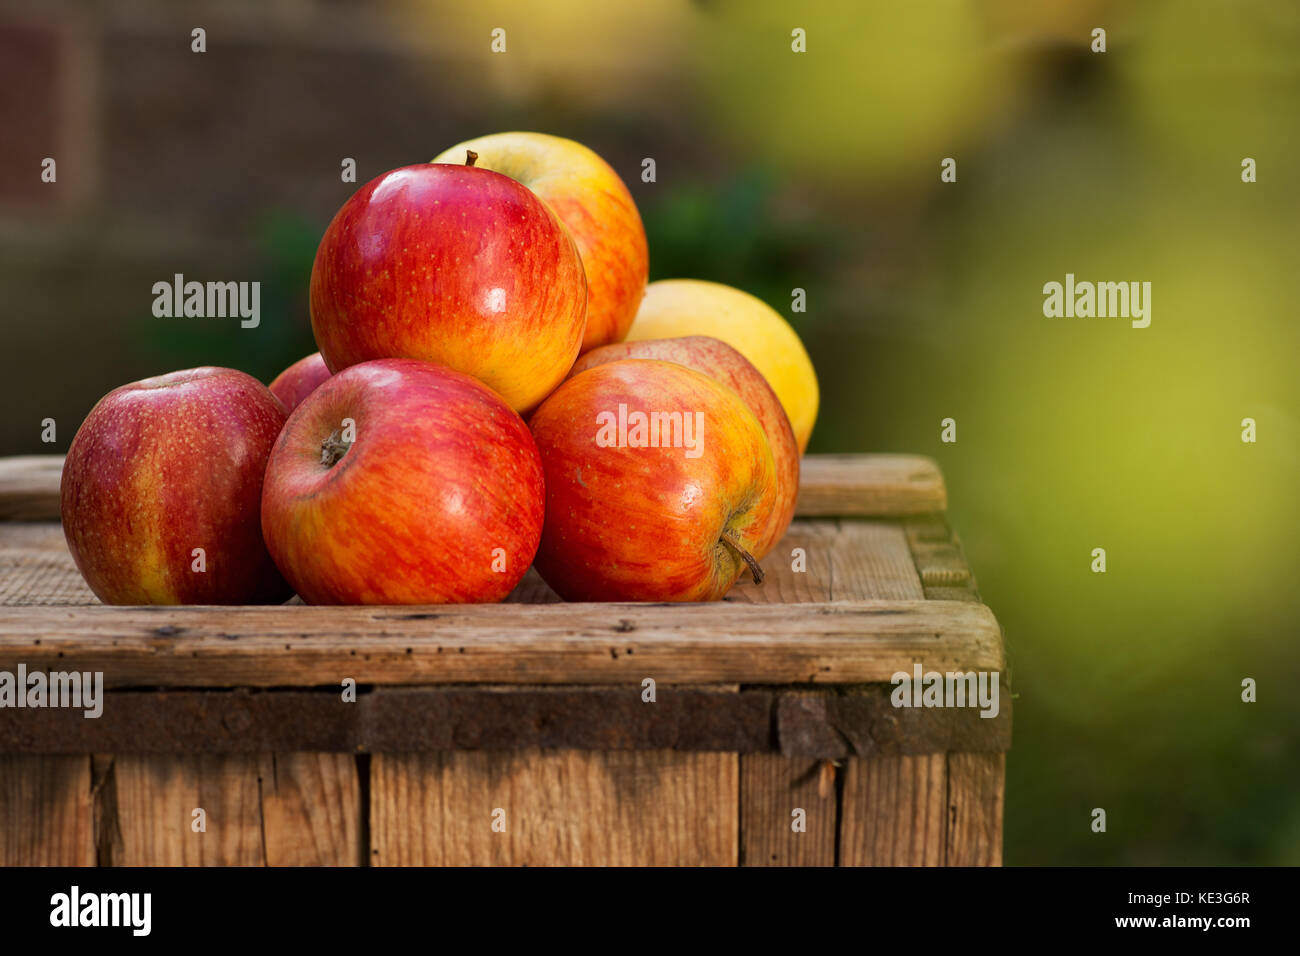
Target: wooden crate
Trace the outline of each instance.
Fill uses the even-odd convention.
[[[71,563],[58,522],[59,457],[0,459],[0,671],[102,671],[109,689],[98,720],[67,709],[0,709],[0,863],[101,865],[462,864],[960,865],[1000,863],[1005,752],[1010,744],[1011,696],[1003,684],[998,717],[982,719],[974,708],[893,708],[890,678],[901,670],[1006,672],[1002,636],[946,523],[944,482],[932,460],[906,456],[824,456],[805,459],[798,517],[781,546],[764,561],[767,581],[739,584],[725,601],[705,605],[563,604],[531,571],[506,605],[365,607],[116,608],[98,605]],[[357,682],[356,702],[343,701],[343,681]],[[655,681],[655,702],[642,700],[645,679]],[[792,570],[796,547],[806,555],[806,571]],[[207,829],[193,829],[199,807]]]

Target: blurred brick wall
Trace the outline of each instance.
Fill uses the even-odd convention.
[[[501,78],[482,75],[461,34],[406,30],[390,4],[342,0],[266,0],[183,5],[156,0],[112,3],[0,0],[0,131],[0,329],[4,334],[0,365],[6,398],[0,410],[0,454],[63,452],[92,403],[115,386],[187,363],[229,364],[265,378],[311,349],[301,246],[314,240],[355,185],[340,182],[341,159],[355,158],[359,184],[389,168],[426,160],[456,140],[503,128],[530,126],[581,137],[591,123],[600,127],[600,149],[633,180],[648,114],[661,150],[686,142],[691,132],[674,121],[675,98],[654,96],[635,126],[609,109],[602,114],[546,88],[529,92],[529,103],[502,93]],[[151,320],[152,284],[180,272],[192,279],[263,280],[263,328],[248,331]],[[265,293],[274,257],[293,259],[281,265],[288,319],[271,327]],[[290,252],[267,252],[268,234],[290,225]],[[59,425],[56,445],[40,443],[40,421],[48,415]],[[58,183],[41,183],[41,158],[57,159]],[[207,29],[207,53],[191,52],[191,28]],[[187,340],[214,344],[208,352]]]

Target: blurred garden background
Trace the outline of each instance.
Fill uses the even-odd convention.
[[[1014,746],[1009,758],[1005,858],[1008,864],[1300,864],[1300,387],[1296,281],[1300,222],[1300,6],[1289,0],[758,2],[751,0],[364,2],[360,0],[227,0],[220,2],[0,0],[0,454],[63,452],[92,403],[115,385],[200,363],[237,367],[265,380],[312,350],[306,289],[316,242],[354,185],[340,181],[341,161],[355,158],[358,183],[482,133],[524,128],[575,137],[605,156],[629,184],[647,224],[652,278],[697,277],[738,285],[774,305],[801,334],[819,374],[823,401],[810,452],[889,451],[934,455],[948,477],[951,518],[1008,640],[1015,700]],[[1151,281],[1151,327],[1134,330],[1125,320],[1044,318],[1042,286],[1069,273],[1094,281]],[[153,282],[186,279],[261,281],[261,323],[152,317]],[[807,312],[791,313],[791,289],[806,289]],[[57,420],[57,444],[40,442],[44,418]],[[41,182],[43,158],[57,158],[57,182]],[[1242,419],[1256,419],[1258,442],[1241,442]],[[1258,703],[1242,703],[1241,682],[1258,681]],[[1095,547],[1107,549],[1107,573],[1090,571]],[[940,182],[941,160],[956,159],[956,182]],[[490,52],[492,29],[506,30],[506,53]],[[940,441],[942,419],[956,420],[957,442]],[[1242,159],[1256,160],[1258,182],[1242,182]],[[1095,807],[1107,810],[1107,832],[1090,830]],[[193,28],[206,30],[206,53],[191,52]],[[656,182],[640,179],[645,157],[656,159]],[[806,53],[791,50],[793,29],[805,30]],[[1093,52],[1095,28],[1106,30],[1106,52]]]

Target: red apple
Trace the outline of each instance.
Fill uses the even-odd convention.
[[[748,567],[758,581],[762,576],[752,553],[772,535],[781,493],[772,454],[761,424],[736,392],[702,373],[675,363],[635,359],[599,364],[563,383],[536,412],[531,423],[546,475],[546,521],[535,565],[546,582],[566,600],[684,601],[720,599]]]
[[[533,408],[562,381],[577,355],[585,329],[587,288],[580,255],[571,237],[550,208],[525,186],[496,172],[464,165],[423,164],[390,171],[362,187],[346,202],[329,225],[318,248],[310,283],[311,318],[316,341],[331,372],[375,358],[415,358],[443,364],[484,381],[519,412]]]
[[[544,494],[541,461],[526,424],[498,395],[470,376],[428,362],[396,359],[360,363],[333,376],[308,397],[290,417],[268,463],[262,506],[262,528],[277,565],[305,602],[321,604],[404,604],[495,601],[506,597],[528,568],[537,549],[543,522]]]
[[[285,406],[290,412],[318,386],[330,376],[330,371],[318,351],[292,364],[270,383],[269,389]]]
[[[582,351],[623,340],[637,315],[648,279],[648,245],[643,225],[631,193],[613,168],[591,149],[573,140],[535,132],[507,132],[480,137],[460,144],[435,157],[434,162],[464,163],[469,150],[476,155],[476,165],[494,170],[521,182],[546,202],[569,229],[580,251],[589,288],[587,324]]]
[[[76,434],[64,464],[61,488],[62,521],[70,552],[93,592],[109,604],[213,604],[280,603],[292,595],[264,547],[259,519],[263,479],[269,454],[287,416],[281,403],[259,381],[237,370],[207,367],[175,372],[120,387],[98,401]]]
[[[586,353],[579,358],[570,373],[570,377],[597,365],[628,358],[653,359],[672,362],[700,371],[736,391],[754,413],[766,433],[773,455],[779,487],[778,505],[769,536],[755,548],[754,556],[761,559],[775,547],[787,529],[794,515],[800,475],[800,454],[792,427],[780,401],[764,377],[744,356],[723,341],[705,336],[688,336],[679,338],[635,341],[612,344]]]

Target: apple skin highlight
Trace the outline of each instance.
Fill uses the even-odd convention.
[[[500,394],[515,411],[529,412],[561,382],[579,352],[586,326],[587,285],[580,255],[569,232],[545,203],[517,181],[489,170],[462,165],[423,164],[391,170],[360,188],[342,207],[327,228],[314,260],[309,292],[312,327],[320,352],[332,373],[374,358],[414,358],[439,363],[478,378]]]
[[[587,325],[581,348],[582,352],[624,339],[636,316],[648,282],[649,256],[646,232],[631,193],[613,168],[593,150],[574,140],[536,132],[506,132],[479,137],[449,148],[432,161],[436,163],[465,163],[467,150],[476,153],[475,165],[502,173],[529,188],[552,208],[572,235],[580,253],[589,285]]]
[[[522,419],[485,385],[449,368],[415,360],[391,359],[362,363],[343,370],[316,389],[290,417],[269,460],[262,504],[262,530],[276,563],[304,601],[315,604],[409,604],[489,602],[506,598],[533,561],[543,526],[544,488],[541,462],[531,434]]]

